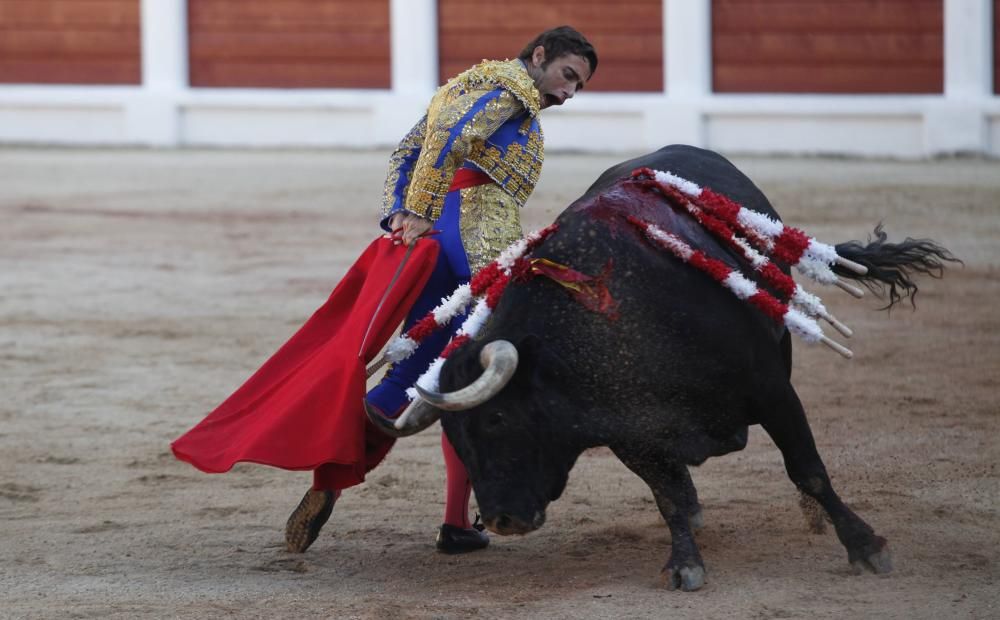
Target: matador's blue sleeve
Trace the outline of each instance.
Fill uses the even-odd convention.
[[[427,116],[425,115],[400,142],[390,157],[389,168],[384,188],[381,216],[381,227],[389,232],[388,220],[397,212],[405,210],[404,206],[407,192],[415,165],[420,154],[426,130]]]

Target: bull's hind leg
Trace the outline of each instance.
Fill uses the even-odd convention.
[[[688,515],[690,527],[694,530],[700,530],[704,525],[704,518],[702,508],[699,501],[696,488],[690,475],[689,467],[683,465],[677,465],[681,468],[682,483],[682,487],[685,497],[685,502],[684,509]]]
[[[627,454],[615,449],[616,456],[630,469],[642,478],[650,488],[659,509],[671,532],[671,555],[660,574],[667,588],[673,590],[679,588],[685,591],[697,590],[704,585],[706,571],[691,528],[700,526],[701,514],[695,489],[686,466],[666,459],[659,455],[644,455],[638,459],[634,454]]]
[[[876,535],[871,527],[844,504],[832,487],[824,465],[819,455],[800,401],[791,385],[786,383],[787,387],[778,398],[766,404],[766,410],[761,412],[761,424],[782,453],[787,473],[800,491],[816,500],[829,515],[839,539],[847,550],[849,562],[858,571],[866,569],[876,573],[886,573],[892,570],[891,557],[885,539]]]

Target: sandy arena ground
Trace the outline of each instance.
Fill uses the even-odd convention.
[[[487,551],[457,558],[436,554],[432,542],[443,511],[443,469],[437,428],[399,444],[366,484],[345,494],[317,543],[303,556],[283,550],[283,522],[308,485],[309,475],[243,464],[227,475],[205,475],[171,457],[168,445],[228,395],[320,305],[355,256],[373,237],[387,152],[63,151],[6,148],[0,156],[0,618],[870,618],[1000,618],[1000,405],[1000,163],[974,159],[913,163],[812,159],[736,159],[788,221],[829,242],[862,238],[882,219],[893,237],[933,237],[967,262],[939,280],[922,279],[917,311],[878,312],[875,299],[855,301],[834,288],[823,293],[830,310],[856,330],[854,361],[797,342],[795,380],[834,483],[844,499],[890,541],[897,570],[888,576],[853,575],[834,534],[809,534],[776,449],[758,428],[745,452],[710,461],[693,473],[705,507],[706,526],[697,536],[709,572],[707,587],[696,593],[667,592],[657,585],[670,537],[644,485],[605,450],[584,454],[543,529],[527,537],[495,538]],[[624,157],[552,154],[525,215],[527,229],[548,223],[604,169]]]

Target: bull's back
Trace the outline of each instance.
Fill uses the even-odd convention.
[[[584,201],[608,189],[621,179],[628,177],[634,169],[645,167],[668,172],[725,195],[748,208],[778,218],[777,214],[763,193],[752,181],[727,159],[716,152],[688,145],[667,145],[656,151],[624,162],[608,169],[597,179],[577,202]]]
[[[662,195],[628,179],[635,168],[646,167],[665,170],[726,195],[757,211],[776,215],[762,192],[728,160],[711,151],[677,144],[625,162],[606,171],[590,189],[559,216],[559,231],[538,249],[534,255],[547,258],[588,274],[600,274],[610,265],[607,287],[619,305],[619,317],[614,320],[595,315],[573,302],[556,303],[561,312],[548,314],[555,332],[565,332],[568,320],[556,318],[564,312],[576,316],[579,323],[571,331],[587,334],[600,344],[593,351],[628,351],[629,362],[620,366],[635,369],[660,367],[660,372],[631,374],[636,377],[654,377],[651,391],[672,391],[683,385],[687,392],[696,391],[705,377],[713,377],[704,387],[707,392],[717,390],[719,377],[729,377],[732,385],[743,384],[746,377],[770,374],[783,363],[779,345],[785,330],[708,276],[662,249],[654,246],[629,221],[628,216],[638,217],[682,238],[690,245],[734,267],[740,267],[739,258],[689,215],[671,206]],[[553,303],[544,284],[538,284],[536,304]],[[594,373],[608,361],[597,358],[584,373]]]
[[[665,298],[657,302],[671,308],[682,308],[686,317],[708,314],[717,322],[716,310],[751,316],[755,331],[763,331],[771,342],[779,342],[786,330],[737,299],[730,292],[690,265],[685,264],[665,250],[653,247],[629,222],[629,218],[638,218],[680,238],[690,246],[742,272],[766,287],[740,253],[706,229],[688,213],[670,202],[659,192],[631,179],[632,170],[645,167],[669,172],[724,195],[750,209],[779,218],[766,197],[756,185],[727,159],[715,152],[686,145],[671,145],[607,169],[583,196],[567,208],[558,219],[562,234],[586,248],[589,239],[600,239],[603,235],[594,230],[582,231],[593,223],[608,230],[610,242],[618,244],[618,248],[591,249],[590,255],[607,253],[610,257],[631,257],[639,262],[634,268],[647,274],[648,285],[657,287]]]

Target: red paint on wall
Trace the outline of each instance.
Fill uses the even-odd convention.
[[[943,0],[728,0],[712,0],[713,90],[724,93],[943,93]]]
[[[595,46],[599,60],[598,70],[586,89],[592,91],[660,92],[663,88],[663,65],[662,0],[624,0],[613,2],[593,0],[567,0],[488,2],[473,0],[438,0],[439,32],[439,78],[441,83],[485,58],[490,59],[516,58],[527,43],[544,30],[561,25],[570,25],[584,34]]]
[[[141,45],[139,19],[139,0],[0,0],[0,83],[45,84],[138,84],[141,80]]]
[[[188,11],[190,84],[200,87],[329,88],[389,88],[391,84],[390,66],[389,0],[195,0],[189,0]]]

